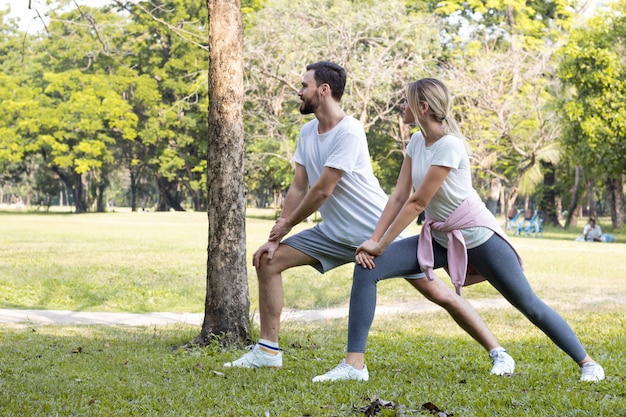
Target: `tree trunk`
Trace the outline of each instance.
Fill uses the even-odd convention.
[[[497,207],[500,197],[501,181],[495,177],[491,179],[490,188],[487,200],[485,204],[489,211],[495,216],[497,212]]]
[[[100,180],[95,181],[96,195],[96,212],[101,213],[106,212],[107,204],[108,203],[105,199],[105,192],[109,185],[108,174],[108,169],[103,167],[100,174]]]
[[[207,0],[209,12],[209,55],[210,59],[209,80],[208,162],[208,210],[209,228],[207,270],[207,291],[205,305],[205,315],[200,335],[193,342],[204,345],[218,335],[222,344],[239,343],[249,341],[248,329],[250,305],[248,291],[246,261],[245,228],[244,147],[243,122],[243,31],[239,0]]]
[[[163,177],[159,176],[157,178],[157,184],[159,191],[159,201],[157,205],[157,211],[169,211],[170,207],[176,211],[185,211],[181,205],[179,199],[176,182],[172,182]]]
[[[506,202],[506,208],[507,212],[511,207],[516,208],[515,204],[517,199],[518,193],[518,191],[517,186],[513,186],[509,188],[508,193],[507,193],[505,198]]]
[[[82,180],[82,176],[79,174],[74,174],[75,180],[74,184],[71,185],[71,191],[73,196],[75,209],[75,213],[86,213],[87,209],[84,196],[84,189]]]
[[[84,199],[84,191],[81,174],[73,173],[67,175],[62,171],[56,167],[52,167],[53,173],[54,171],[64,184],[66,189],[70,190],[74,201],[75,213],[86,213],[86,207]]]
[[[623,205],[624,201],[623,186],[623,181],[620,175],[617,177],[608,177],[606,180],[606,185],[608,196],[608,200],[611,214],[612,226],[615,229],[621,229],[623,225],[624,208]]]
[[[554,189],[555,181],[555,168],[553,164],[546,162],[542,162],[543,172],[544,170],[543,193],[541,207],[540,207],[544,214],[544,223],[550,225],[557,227],[561,227],[558,221],[556,197]]]
[[[576,209],[578,205],[579,198],[580,184],[580,180],[582,169],[580,166],[576,166],[575,171],[575,177],[571,202],[568,208],[567,216],[564,227],[566,229],[568,229],[572,222],[573,217],[574,219]]]
[[[586,201],[584,205],[581,205],[581,217],[592,218],[590,217],[597,218],[598,216],[597,212],[596,181],[596,178],[585,178],[585,189],[583,195]]]
[[[102,213],[106,212],[107,203],[105,201],[105,197],[106,185],[102,183],[97,184],[97,189],[96,210],[98,213]]]
[[[131,168],[130,173],[130,180],[131,202],[131,211],[136,213],[137,209],[137,202],[136,204],[137,196],[137,182],[135,174],[133,170]]]

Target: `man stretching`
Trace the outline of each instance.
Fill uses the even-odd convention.
[[[354,118],[345,114],[339,104],[346,85],[346,71],[340,66],[330,62],[319,62],[307,66],[298,95],[301,100],[300,113],[304,115],[313,113],[316,117],[302,127],[294,157],[296,164],[294,179],[288,190],[281,216],[272,228],[267,242],[254,253],[253,262],[257,272],[259,291],[260,338],[254,349],[233,362],[224,363],[225,367],[282,367],[282,353],[279,349],[278,336],[283,300],[282,272],[295,266],[310,265],[322,273],[355,260],[355,251],[358,245],[369,238],[380,218],[388,199],[373,173],[364,129],[361,123]],[[513,373],[515,362],[498,343],[482,319],[469,303],[439,279],[429,280],[420,274],[405,278],[428,299],[445,308],[458,324],[488,351],[493,365],[490,373],[500,375]],[[334,373],[314,380],[366,380],[370,377],[363,363],[344,364]],[[300,232],[283,240],[290,230],[319,209],[323,221],[314,227]]]

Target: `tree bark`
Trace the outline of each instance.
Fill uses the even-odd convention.
[[[201,332],[194,342],[205,345],[217,335],[223,345],[248,341],[249,304],[246,263],[245,228],[244,150],[243,119],[243,28],[239,0],[207,0],[209,15],[209,57],[210,61],[209,80],[208,165],[208,208],[209,230],[207,268],[207,291],[205,305],[205,315]]]
[[[131,203],[131,211],[136,213],[137,209],[137,205],[136,201],[137,197],[137,184],[136,177],[134,171],[133,172],[131,168],[130,173],[130,181]]]
[[[163,177],[159,175],[157,178],[157,184],[159,192],[159,200],[157,206],[157,211],[169,211],[170,207],[176,211],[185,211],[180,203],[179,198],[179,194],[177,190],[178,186],[177,180],[175,181],[170,181]]]
[[[623,203],[624,205],[623,182],[621,176],[616,177],[608,177],[606,180],[606,184],[611,215],[612,225],[614,229],[621,229],[623,226],[624,210]]]
[[[52,167],[53,172],[58,176],[65,185],[66,189],[69,188],[71,192],[74,201],[75,213],[86,213],[87,209],[84,200],[84,190],[82,180],[82,174],[72,173],[68,175],[56,167]]]
[[[490,187],[488,197],[486,202],[486,206],[491,213],[495,216],[497,212],[497,207],[500,197],[501,182],[499,178],[493,177],[490,183]]]
[[[553,164],[548,162],[542,162],[543,172],[544,170],[543,193],[541,207],[545,217],[543,223],[557,227],[560,227],[558,220],[556,198],[556,194],[554,190],[555,182],[555,168]]]
[[[564,227],[567,230],[571,224],[573,219],[575,215],[575,211],[578,205],[580,190],[580,180],[582,169],[580,166],[576,166],[575,171],[575,177],[571,202],[568,208],[568,212]]]

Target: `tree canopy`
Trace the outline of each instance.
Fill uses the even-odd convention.
[[[624,40],[624,4],[581,25],[577,14],[567,1],[447,2],[336,0],[311,6],[301,0],[243,1],[244,53],[245,182],[249,204],[279,207],[293,172],[292,156],[303,117],[297,112],[299,80],[307,64],[324,58],[345,66],[350,77],[342,106],[365,125],[374,167],[384,189],[392,191],[410,131],[398,119],[397,109],[407,82],[427,75],[443,79],[455,94],[454,112],[472,147],[476,189],[503,213],[507,206],[521,203],[518,196],[536,207],[571,201],[575,165],[584,169],[586,178],[602,178],[605,185],[620,189],[624,168]],[[73,203],[77,212],[106,209],[107,203],[160,210],[206,209],[208,86],[208,16],[204,0],[111,1],[103,7],[85,7],[66,1],[52,2],[45,32],[23,34],[0,12],[0,86],[5,111],[0,116],[0,203],[20,196],[35,203]],[[552,186],[545,179],[556,175],[556,181]]]

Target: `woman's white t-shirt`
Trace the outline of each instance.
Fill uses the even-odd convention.
[[[427,218],[442,222],[446,220],[467,197],[476,192],[472,185],[469,157],[464,139],[451,135],[444,136],[430,146],[426,146],[424,138],[421,132],[417,132],[412,137],[406,152],[411,159],[411,171],[413,186],[417,190],[432,165],[452,168],[439,189],[428,204],[425,210]],[[477,247],[488,240],[493,233],[490,229],[481,226],[462,229],[467,248]],[[445,232],[433,230],[433,238],[443,246],[447,248],[447,236]]]

